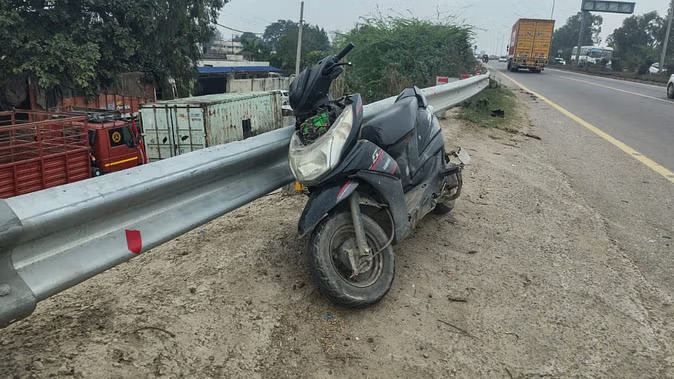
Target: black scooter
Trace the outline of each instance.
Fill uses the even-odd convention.
[[[290,103],[297,117],[296,129],[289,146],[289,162],[296,179],[308,189],[310,197],[299,221],[299,235],[311,234],[308,247],[309,268],[322,293],[335,303],[349,307],[365,307],[380,301],[390,289],[394,278],[395,262],[392,246],[405,239],[424,216],[433,211],[441,214],[449,212],[461,192],[462,180],[461,171],[471,158],[462,149],[446,155],[443,137],[438,121],[420,90],[416,87],[405,89],[391,107],[363,124],[363,102],[358,93],[335,100],[329,94],[330,83],[341,74],[348,63],[339,63],[355,46],[350,44],[337,54],[326,57],[316,65],[301,72],[290,85]]]

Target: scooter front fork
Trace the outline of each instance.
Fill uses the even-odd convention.
[[[360,198],[358,192],[354,192],[349,199],[349,204],[353,223],[358,254],[357,255],[352,252],[349,255],[349,261],[353,270],[353,275],[355,276],[359,274],[360,257],[367,257],[371,255],[371,250],[368,246],[360,208]]]

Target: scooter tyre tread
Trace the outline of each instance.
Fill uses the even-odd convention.
[[[362,308],[370,306],[380,301],[390,291],[395,274],[395,264],[393,248],[389,246],[380,253],[383,257],[384,263],[383,271],[380,278],[371,286],[362,288],[351,285],[338,274],[332,263],[328,249],[332,233],[343,224],[352,224],[351,216],[348,211],[341,211],[324,218],[314,231],[309,241],[309,246],[307,250],[309,271],[313,279],[317,284],[320,292],[327,298],[335,304],[349,308]],[[363,223],[367,233],[381,246],[385,245],[389,238],[379,225],[367,215],[363,214]]]

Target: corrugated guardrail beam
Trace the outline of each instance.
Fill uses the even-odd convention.
[[[14,321],[30,315],[38,302],[134,257],[293,181],[287,161],[288,142],[295,128],[286,127],[250,139],[210,148],[92,179],[0,201],[0,326],[5,326]],[[423,90],[435,111],[442,111],[475,95],[488,84],[488,74]],[[365,118],[369,119],[392,104],[396,98],[390,98],[364,107]]]

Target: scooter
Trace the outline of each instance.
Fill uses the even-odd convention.
[[[380,301],[391,288],[395,271],[395,259],[392,246],[404,240],[425,215],[431,212],[442,214],[449,212],[461,193],[463,168],[471,159],[461,148],[447,155],[440,125],[422,92],[417,87],[405,89],[390,107],[363,124],[363,101],[358,93],[334,100],[329,93],[330,84],[352,63],[340,62],[355,46],[351,43],[335,55],[329,56],[299,74],[290,85],[290,103],[297,117],[296,130],[291,139],[289,149],[289,165],[296,179],[307,189],[310,196],[299,221],[298,230],[301,237],[310,234],[307,251],[310,272],[323,295],[335,303],[347,307],[365,307]]]

